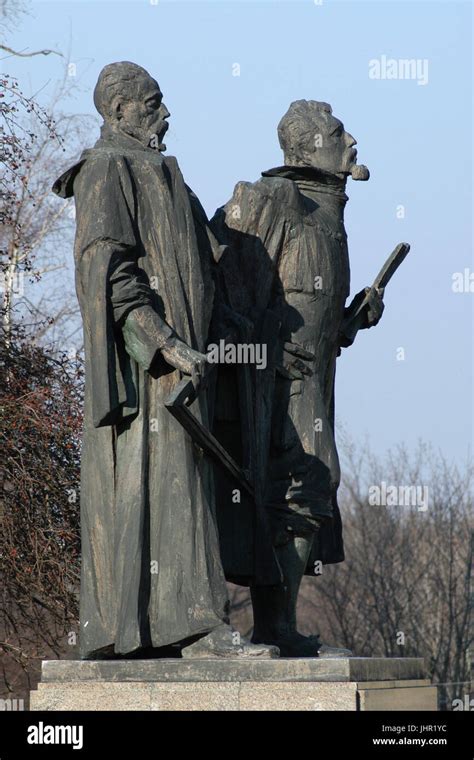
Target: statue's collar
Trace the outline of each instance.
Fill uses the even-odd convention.
[[[266,171],[262,172],[262,177],[280,177],[292,180],[297,184],[299,189],[305,194],[326,193],[334,196],[339,199],[341,203],[346,204],[348,197],[345,192],[346,178],[342,179],[329,172],[314,167],[298,166],[279,166]]]
[[[73,186],[74,180],[85,161],[97,151],[123,151],[127,152],[132,151],[136,152],[140,151],[145,153],[153,158],[155,163],[161,165],[164,161],[168,168],[176,161],[173,157],[164,157],[162,153],[152,148],[146,147],[138,140],[126,134],[113,130],[105,122],[101,128],[101,136],[92,149],[87,149],[82,152],[80,160],[67,169],[54,183],[52,188],[53,192],[61,197],[66,198],[72,197],[74,193]]]

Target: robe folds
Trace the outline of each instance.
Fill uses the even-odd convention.
[[[121,655],[145,647],[161,647],[216,628],[226,618],[228,598],[219,552],[212,467],[179,424],[164,407],[164,401],[182,376],[162,358],[161,350],[174,335],[198,351],[205,352],[214,299],[213,257],[218,255],[218,244],[208,229],[205,214],[196,197],[185,184],[176,159],[142,146],[137,140],[103,128],[99,142],[55,182],[53,190],[62,197],[75,197],[77,226],[75,246],[76,289],[83,319],[85,358],[84,430],[81,469],[81,523],[82,557],[80,604],[80,656],[92,657],[106,647]],[[202,394],[191,406],[193,413],[208,426],[207,402]]]
[[[336,359],[340,352],[342,324],[346,313],[345,302],[349,294],[350,276],[347,240],[343,222],[343,209],[347,198],[338,182],[332,187],[331,176],[317,170],[281,167],[264,173],[258,182],[238,182],[230,200],[216,212],[211,224],[218,241],[228,246],[219,263],[219,277],[230,307],[244,316],[255,326],[253,341],[262,341],[262,325],[274,322],[276,334],[268,348],[269,364],[265,371],[254,370],[253,389],[254,415],[258,439],[256,445],[267,449],[260,458],[266,468],[256,475],[264,481],[264,501],[269,520],[287,530],[286,525],[307,526],[306,520],[322,519],[323,525],[316,534],[305,573],[314,574],[316,560],[326,564],[343,561],[344,555],[341,518],[337,500],[340,472],[334,429],[334,391]],[[241,519],[221,506],[230,500],[229,491],[231,484],[220,477],[217,505],[222,557],[227,577],[239,583],[255,583],[256,558],[248,552],[252,537],[251,509],[247,505]],[[235,438],[240,412],[226,397],[226,388],[218,387],[215,428],[222,440]],[[302,361],[313,374],[289,373],[288,368],[295,357],[285,351],[285,343],[312,354],[315,359]],[[244,458],[246,453],[235,445],[234,456]]]

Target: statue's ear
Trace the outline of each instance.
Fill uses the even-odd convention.
[[[119,121],[122,117],[122,108],[123,100],[120,95],[117,95],[112,98],[110,105],[109,112],[112,118],[113,119]]]

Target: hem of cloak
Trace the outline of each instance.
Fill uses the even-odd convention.
[[[179,643],[197,635],[209,633],[223,624],[227,620],[224,614],[222,619],[216,617],[216,622],[212,624],[210,622],[196,627],[188,627],[181,633],[176,634],[172,637],[166,637],[162,640],[153,639],[151,644],[142,644],[132,647],[116,647],[115,642],[111,642],[92,649],[88,648],[80,648],[80,660],[95,659],[101,659],[100,654],[101,652],[108,655],[105,659],[113,659],[114,655],[121,655],[131,654],[142,649],[160,649],[164,647]],[[113,650],[110,654],[106,650]]]

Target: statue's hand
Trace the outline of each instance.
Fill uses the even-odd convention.
[[[381,318],[384,308],[383,298],[384,292],[383,288],[366,287],[355,295],[351,303],[346,312],[345,324],[353,330],[366,329],[376,325]]]
[[[375,288],[365,288],[366,298],[367,298],[366,315],[366,323],[365,328],[369,328],[375,326],[380,321],[385,307],[383,302],[384,288]]]
[[[203,379],[208,362],[206,355],[193,349],[185,343],[177,338],[173,338],[162,350],[162,355],[169,364],[184,373],[192,377],[193,384],[197,394],[199,391],[199,387]]]
[[[304,375],[311,377],[314,373],[311,366],[316,361],[316,357],[313,353],[308,351],[298,344],[286,341],[283,346],[283,366],[290,374],[295,379],[304,379]]]
[[[352,345],[359,329],[366,329],[376,325],[379,321],[382,315],[384,308],[383,298],[384,292],[383,288],[367,287],[355,295],[350,305],[345,311],[345,317],[340,332],[339,338],[340,346],[345,347]]]

